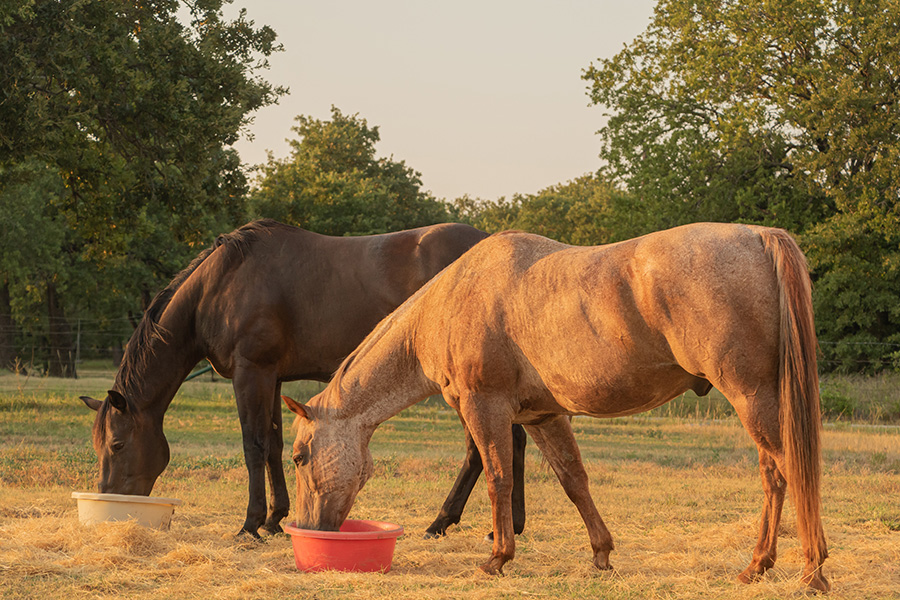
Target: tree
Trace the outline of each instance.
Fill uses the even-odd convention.
[[[617,241],[638,235],[637,229],[631,221],[633,198],[597,175],[585,175],[572,181],[547,187],[535,194],[515,194],[510,201],[503,197],[495,201],[478,200],[465,196],[456,200],[453,205],[453,212],[457,219],[492,233],[512,229],[518,229],[541,235],[566,243],[576,245],[597,245]]]
[[[44,197],[39,218],[64,228],[66,240],[61,247],[49,244],[44,253],[60,250],[65,254],[49,282],[68,281],[65,291],[57,285],[38,286],[39,272],[28,273],[33,282],[4,270],[2,281],[21,283],[8,285],[13,316],[21,322],[34,317],[23,300],[26,289],[45,290],[41,302],[63,315],[126,306],[134,312],[210,237],[243,221],[247,180],[232,145],[249,123],[251,112],[274,101],[287,90],[272,86],[254,75],[277,48],[274,31],[267,27],[256,28],[243,11],[235,21],[224,21],[220,9],[227,0],[165,0],[110,2],[99,0],[0,0],[0,177],[0,189],[11,202],[10,188],[31,185],[22,178],[50,168],[61,188]],[[175,13],[184,5],[191,22],[185,25]],[[86,300],[82,294],[87,289],[99,300]]]
[[[724,0],[660,0],[649,28],[617,55],[585,70],[592,101],[612,111],[608,124],[601,132],[604,173],[640,198],[647,230],[697,220],[744,221],[785,227],[799,235],[813,268],[820,335],[828,364],[839,355],[876,367],[882,366],[900,337],[900,312],[896,307],[900,276],[900,180],[896,159],[900,153],[900,28],[900,5],[890,2],[803,0],[788,3]]]
[[[292,128],[299,138],[291,141],[292,152],[288,158],[279,161],[270,155],[250,196],[250,213],[259,217],[269,217],[327,235],[375,234],[427,225],[450,220],[446,206],[421,189],[421,175],[401,162],[375,156],[375,144],[381,139],[377,127],[369,127],[366,121],[357,115],[344,115],[337,107],[332,107],[330,121],[317,120],[307,116],[297,116],[297,126]]]
[[[23,347],[23,333],[41,340],[37,345],[38,357],[48,363],[48,371],[55,375],[75,375],[75,367],[66,319],[58,301],[59,295],[66,285],[63,264],[68,258],[65,253],[66,227],[46,211],[47,199],[61,193],[63,185],[57,173],[38,164],[29,164],[14,170],[6,169],[3,173],[6,184],[0,191],[0,229],[4,234],[0,238],[0,270],[3,290],[0,309],[6,316],[0,330],[0,346],[4,353],[3,367],[14,367]]]

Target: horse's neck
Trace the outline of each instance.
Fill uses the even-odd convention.
[[[340,419],[352,418],[357,419],[364,425],[373,429],[396,414],[440,390],[439,386],[425,377],[408,335],[409,327],[404,327],[402,322],[391,327],[374,342],[367,338],[346,368],[342,367],[330,386],[331,390],[330,402],[334,402]]]
[[[192,322],[193,308],[176,295],[160,317],[161,335],[131,342],[142,344],[141,348],[129,348],[129,352],[134,352],[127,358],[132,361],[126,381],[121,382],[124,391],[143,409],[164,413],[190,370],[203,358],[203,350],[194,337]]]

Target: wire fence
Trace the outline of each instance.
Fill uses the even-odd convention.
[[[27,324],[23,327],[0,326],[0,355],[14,355],[23,364],[38,364],[52,356],[66,356],[77,361],[107,359],[117,364],[132,332],[135,321],[129,317],[107,318],[55,319],[44,317],[41,321]],[[891,359],[890,355],[900,353],[900,343],[871,341],[819,341],[822,351],[819,362],[828,369],[841,366],[857,365],[861,371],[875,366],[883,367],[900,362],[896,359]],[[834,356],[834,350],[839,347],[881,348],[874,358],[871,352],[861,352],[848,356]],[[57,325],[64,329],[72,343],[53,343],[62,336],[50,335],[50,324]]]
[[[62,361],[76,366],[87,360],[103,360],[114,366],[120,361],[125,347],[134,329],[134,320],[128,317],[68,319],[44,317],[12,325],[8,318],[0,327],[0,355],[7,364],[1,366],[12,367],[17,370],[36,371],[40,372],[47,371],[50,361]]]
[[[874,367],[883,368],[892,366],[896,370],[900,370],[900,357],[896,356],[900,353],[900,344],[891,342],[861,341],[841,341],[837,342],[825,341],[819,341],[823,354],[819,360],[820,365],[826,365],[826,370],[832,370],[839,367],[846,368],[854,364],[859,369],[849,369],[864,371]],[[872,356],[873,352],[858,352],[853,356],[833,356],[836,349],[849,347],[868,348],[880,348],[876,356]]]

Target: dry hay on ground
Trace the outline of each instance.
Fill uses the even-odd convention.
[[[783,598],[803,594],[798,575],[803,563],[793,529],[793,511],[786,511],[778,565],[758,585],[742,586],[733,579],[749,560],[762,498],[758,481],[749,467],[683,469],[675,471],[652,464],[637,463],[611,469],[600,464],[590,465],[595,497],[615,537],[614,574],[598,573],[590,565],[590,552],[583,524],[555,481],[535,476],[528,482],[529,518],[525,534],[519,537],[516,560],[506,566],[506,577],[483,577],[474,570],[490,553],[483,538],[490,515],[483,485],[476,489],[462,525],[440,541],[420,538],[440,498],[441,484],[419,486],[415,480],[405,480],[406,464],[399,460],[393,479],[374,480],[361,496],[353,516],[383,518],[404,524],[407,533],[398,541],[393,570],[388,574],[300,573],[295,570],[289,538],[280,535],[261,543],[235,540],[231,535],[240,522],[242,503],[241,486],[224,489],[220,501],[234,509],[210,518],[204,507],[209,490],[179,490],[186,504],[177,510],[171,531],[155,531],[130,523],[80,524],[68,489],[26,490],[0,489],[0,587],[3,597],[52,599],[95,598],[265,598],[519,598]],[[831,553],[825,569],[835,588],[830,598],[900,598],[900,534],[877,519],[860,520],[854,515],[830,519],[826,510],[826,523]],[[839,510],[866,486],[857,475],[836,473],[828,478],[826,494]],[[880,492],[898,491],[896,476]]]

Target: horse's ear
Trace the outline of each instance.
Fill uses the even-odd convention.
[[[85,403],[87,407],[95,411],[98,411],[102,404],[102,402],[91,397],[85,396],[80,396],[80,399]]]
[[[120,393],[114,390],[108,390],[108,400],[113,407],[123,413],[128,411],[127,401],[124,396]]]
[[[282,394],[282,399],[291,411],[300,417],[307,420],[312,420],[310,413],[306,410],[305,406]]]

